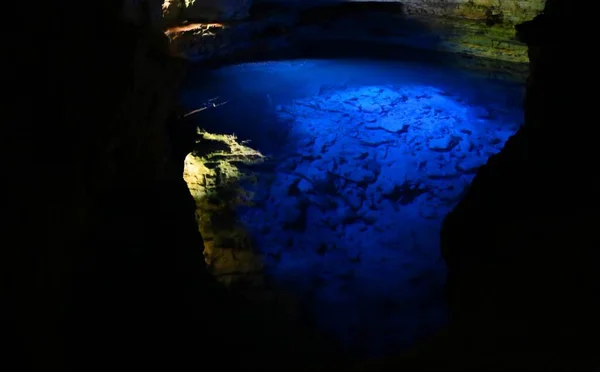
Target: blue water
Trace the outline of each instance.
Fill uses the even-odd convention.
[[[320,329],[333,335],[348,350],[364,355],[382,355],[412,345],[418,339],[442,328],[447,320],[443,299],[445,268],[439,252],[439,231],[442,220],[464,193],[478,168],[502,148],[507,139],[518,130],[522,120],[522,85],[493,81],[459,70],[399,62],[367,60],[298,60],[237,65],[209,71],[191,71],[182,93],[182,103],[191,110],[212,99],[224,105],[204,111],[195,117],[199,126],[210,132],[235,133],[240,140],[250,140],[249,146],[269,156],[269,166],[258,171],[258,183],[250,187],[256,192],[256,206],[239,210],[239,219],[255,240],[255,247],[263,258],[266,273],[274,284],[297,295],[304,303]]]

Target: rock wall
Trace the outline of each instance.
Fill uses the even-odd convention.
[[[545,0],[454,0],[450,1],[432,0],[400,0],[406,7],[407,12],[440,16],[463,17],[473,19],[481,19],[493,22],[515,24],[532,19],[543,10]]]
[[[121,1],[102,1],[52,6],[46,2],[28,13],[32,24],[7,36],[7,57],[12,73],[3,80],[3,87],[10,91],[11,103],[4,112],[1,142],[4,198],[1,214],[1,266],[5,316],[2,323],[2,336],[6,338],[5,363],[12,370],[99,371],[109,369],[185,369],[205,362],[222,350],[241,350],[231,362],[250,363],[264,333],[257,319],[245,321],[254,312],[219,286],[206,270],[202,253],[203,243],[194,218],[195,204],[182,177],[185,157],[195,145],[195,129],[182,126],[175,111],[175,95],[185,64],[169,54],[168,40],[151,16],[161,12],[149,2],[126,4]],[[43,34],[45,39],[34,48],[22,40],[34,40]],[[231,367],[227,359],[218,362],[224,368]]]
[[[14,70],[13,90],[30,89],[25,96],[14,97],[13,112],[2,135],[5,184],[10,201],[2,210],[3,224],[3,263],[10,262],[9,268],[17,338],[11,343],[22,355],[23,370],[54,369],[96,369],[84,359],[95,357],[92,349],[100,345],[112,345],[107,352],[116,354],[123,351],[127,340],[143,330],[141,320],[116,307],[141,310],[149,304],[149,286],[153,281],[151,273],[159,265],[156,259],[170,234],[185,234],[186,205],[193,202],[172,176],[180,159],[173,158],[166,124],[184,64],[168,55],[166,37],[153,25],[149,12],[117,2],[89,5],[92,16],[84,22],[74,10],[83,11],[81,6],[65,9],[39,8],[39,17],[28,32],[44,34],[48,40],[33,55],[24,47],[17,47],[18,54],[12,54],[21,67]],[[182,226],[168,226],[155,213],[160,210],[181,222]],[[186,240],[175,241],[171,249],[194,256]],[[167,189],[172,189],[173,205],[158,206]],[[122,329],[121,341],[110,333]],[[191,238],[196,246],[203,244],[197,235]],[[164,272],[173,270],[165,257]],[[156,296],[166,301],[165,292],[158,290]],[[193,208],[187,216],[193,224]],[[137,283],[129,276],[137,276]]]
[[[502,16],[502,21],[514,24],[529,20],[544,9],[545,0],[375,0],[371,1],[359,0],[312,0],[308,1],[294,0],[254,0],[254,3],[279,3],[288,5],[305,7],[328,4],[337,4],[345,2],[364,2],[397,3],[404,5],[407,12],[411,13],[432,15],[439,16],[452,16],[479,19],[485,19],[489,17]]]
[[[489,160],[478,172],[465,198],[446,219],[442,232],[442,252],[449,266],[448,295],[456,326],[466,353],[496,355],[506,358],[528,355],[555,367],[569,360],[590,360],[595,343],[587,339],[598,333],[600,326],[597,316],[600,306],[597,296],[600,282],[595,265],[599,258],[600,241],[596,232],[598,205],[598,179],[585,170],[595,166],[594,140],[565,128],[566,123],[584,123],[589,121],[593,98],[584,94],[568,95],[564,92],[578,92],[578,82],[585,81],[595,69],[593,60],[583,48],[575,58],[570,53],[574,44],[585,45],[593,22],[592,17],[577,16],[577,1],[550,1],[543,15],[518,27],[520,38],[528,44],[531,61],[525,105],[525,125],[506,145],[503,151]]]
[[[374,44],[387,45],[391,48],[405,47],[453,53],[467,67],[490,71],[497,75],[513,75],[514,79],[523,80],[527,70],[528,59],[526,46],[515,38],[514,24],[534,18],[541,10],[544,0],[519,1],[515,0],[442,1],[424,0],[358,2],[351,1],[319,0],[306,2],[286,1],[254,1],[253,18],[240,22],[227,22],[216,25],[202,23],[170,28],[167,33],[171,39],[174,53],[195,60],[227,59],[231,61],[242,60],[250,54],[259,59],[275,58],[274,52],[284,49],[298,49],[297,42],[308,43],[312,40],[317,44],[328,41],[336,45],[336,40],[364,42],[368,40]],[[357,43],[357,55],[361,46]],[[296,51],[296,55],[303,53]]]

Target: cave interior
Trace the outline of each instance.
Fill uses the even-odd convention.
[[[8,97],[2,148],[6,198],[2,211],[2,261],[7,284],[4,329],[8,370],[101,370],[222,368],[312,370],[435,370],[467,367],[493,371],[524,367],[596,371],[600,280],[596,264],[599,258],[597,150],[589,121],[595,117],[594,96],[581,89],[595,74],[593,50],[587,41],[593,21],[580,2],[557,0],[407,0],[401,1],[267,0],[113,0],[30,5],[27,30],[13,28],[8,34],[9,74],[3,78]]]

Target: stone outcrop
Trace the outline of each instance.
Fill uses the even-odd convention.
[[[165,33],[169,37],[171,53],[188,60],[216,65],[220,65],[228,62],[233,63],[253,59],[263,60],[273,58],[277,55],[286,55],[290,52],[287,32],[292,18],[285,16],[257,22],[253,21],[234,23],[221,22],[217,23],[193,23],[168,28]]]
[[[229,285],[241,279],[247,284],[251,283],[254,288],[264,288],[263,277],[263,264],[261,258],[254,248],[250,234],[238,223],[237,208],[251,205],[252,196],[239,185],[242,180],[253,176],[239,169],[242,166],[249,166],[264,162],[264,157],[259,152],[239,143],[235,137],[230,135],[217,135],[199,131],[195,149],[185,158],[183,177],[189,188],[196,205],[196,220],[204,241],[204,256],[209,269],[222,283]]]

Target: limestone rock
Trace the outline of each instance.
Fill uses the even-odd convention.
[[[169,28],[166,33],[171,42],[169,46],[172,54],[191,59],[192,60],[204,60],[214,57],[223,51],[227,51],[229,44],[230,35],[228,33],[229,29],[224,28],[221,24],[190,24],[181,26]]]

